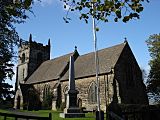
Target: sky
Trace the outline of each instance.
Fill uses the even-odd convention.
[[[29,34],[32,34],[33,40],[44,44],[45,46],[48,42],[48,39],[51,38],[51,58],[53,58],[69,53],[73,52],[76,45],[80,55],[88,53],[94,51],[94,46],[92,28],[92,21],[91,19],[87,25],[83,20],[79,20],[79,13],[75,12],[69,13],[71,20],[67,25],[63,19],[65,16],[67,11],[63,7],[63,3],[59,0],[42,0],[39,2],[36,1],[32,8],[33,14],[28,12],[29,18],[24,24],[20,24],[16,25],[16,29],[22,39],[27,40],[29,39]],[[149,66],[148,63],[151,58],[150,57],[147,46],[146,41],[149,37],[151,35],[160,33],[160,0],[150,0],[150,3],[144,3],[144,11],[140,15],[140,19],[136,20],[132,20],[127,23],[120,22],[116,23],[112,21],[106,22],[108,23],[99,22],[97,26],[101,29],[97,33],[97,41],[98,49],[101,49],[125,42],[124,41],[125,36],[132,50],[133,54],[134,54],[139,65],[142,69],[149,70]]]

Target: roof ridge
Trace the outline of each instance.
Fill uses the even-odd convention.
[[[55,60],[60,58],[63,57],[67,56],[71,54],[73,55],[75,52],[74,50],[74,52],[70,52],[70,53],[59,56],[49,60],[43,61],[45,62]],[[103,49],[98,50],[98,52],[102,51],[106,49],[108,49],[121,45],[125,45],[124,41],[123,43],[118,44],[105,48],[101,48]],[[82,56],[93,53],[95,52],[89,52],[81,55],[79,55],[79,57]]]
[[[66,68],[64,67],[68,64],[70,55],[71,56],[74,56],[75,50],[74,52],[63,55],[50,60],[44,61],[32,75],[28,78],[26,83],[35,84],[33,83],[41,82],[45,82],[45,81],[58,79],[58,78],[61,72],[62,74],[62,78],[59,79],[66,79],[68,75],[68,68]],[[100,65],[100,69],[101,73],[106,73],[104,72],[110,71],[110,66],[114,66],[115,64],[113,63],[116,63],[119,56],[126,45],[126,43],[123,43],[99,50],[99,60],[101,61]],[[75,62],[75,70],[76,74],[75,74],[77,78],[79,77],[83,77],[89,75],[93,75],[95,72],[93,68],[94,64],[94,59],[91,59],[95,56],[93,56],[94,52],[92,52],[82,55],[80,55]],[[64,68],[65,70],[63,74],[62,72],[63,72]],[[44,78],[45,76],[45,80]],[[81,59],[78,59],[79,58]]]
[[[66,54],[53,58],[49,60],[43,61],[45,62],[52,61],[63,57],[67,56],[71,54],[72,55],[75,53],[73,52]]]
[[[127,44],[123,42],[123,43],[118,44],[105,48],[103,48],[97,51],[98,52],[102,51],[106,49],[110,49],[114,47],[116,47],[121,45],[125,45]],[[91,52],[78,56],[80,57],[94,53],[95,52]]]

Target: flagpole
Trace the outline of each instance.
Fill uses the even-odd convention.
[[[101,120],[100,107],[100,95],[99,80],[99,75],[98,77],[99,71],[98,59],[97,48],[97,39],[96,30],[95,19],[93,15],[92,16],[92,23],[93,27],[92,25],[93,29],[93,32],[94,46],[95,59],[95,63],[96,75],[96,84],[97,88],[96,86],[97,90],[96,88],[97,94],[97,105],[99,113],[99,120]],[[92,4],[93,14],[94,12],[94,1]]]

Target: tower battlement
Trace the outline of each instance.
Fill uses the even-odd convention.
[[[43,43],[39,43],[35,41],[32,41],[32,36],[30,33],[29,41],[21,42],[19,48],[19,52],[22,52],[24,50],[29,49],[27,48],[41,50],[46,51],[50,50],[50,39],[48,40],[48,44],[46,45],[41,44]]]

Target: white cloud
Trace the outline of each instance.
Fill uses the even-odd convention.
[[[45,6],[47,6],[53,4],[53,0],[39,0],[41,1],[37,0],[34,0],[35,3],[39,4],[44,7]]]

